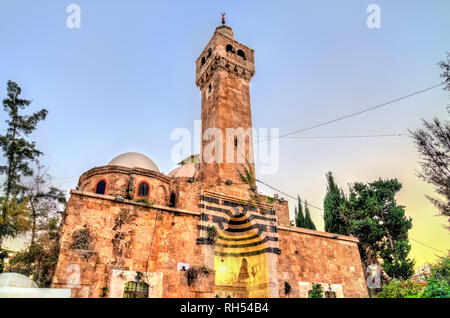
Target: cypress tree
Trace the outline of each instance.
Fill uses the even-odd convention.
[[[309,210],[308,204],[307,203],[305,199],[305,225],[304,227],[309,229],[316,230],[316,227],[312,220]]]
[[[298,209],[296,208],[295,226],[304,228],[305,226],[305,219],[303,214],[303,210],[300,197],[298,195]]]
[[[326,232],[339,234],[346,235],[348,234],[348,228],[346,224],[341,217],[341,206],[346,200],[342,190],[338,188],[338,187],[331,172],[326,173],[327,183],[327,192],[324,201],[324,229]]]

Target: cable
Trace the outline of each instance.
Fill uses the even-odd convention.
[[[440,83],[424,89],[414,92],[396,99],[374,106],[354,113],[328,121],[308,127],[280,135],[278,138],[281,138],[298,133],[306,131],[323,126],[336,122],[358,115],[379,108],[383,107],[396,102],[422,93],[440,86],[444,85],[446,83]],[[257,143],[275,138],[276,137],[270,137],[263,140],[255,141]]]
[[[285,195],[298,201],[298,198],[296,198],[274,187],[269,185],[266,183],[257,179],[256,180],[256,181],[261,183],[272,189]],[[411,237],[408,237],[412,240],[424,246],[439,252],[442,253],[447,253],[445,252],[440,250],[432,247],[415,239]],[[308,203],[308,206],[310,206],[323,211],[324,210],[320,208],[315,206]]]
[[[349,138],[364,138],[385,137],[392,137],[405,136],[409,136],[409,134],[397,133],[399,134],[390,134],[370,135],[353,135],[333,136],[291,136],[281,137],[279,138],[290,139],[328,139]]]
[[[440,250],[432,247],[428,245],[414,239],[415,238],[410,237],[410,239],[424,246],[434,250],[442,253],[447,253],[445,252]]]
[[[265,185],[266,186],[272,189],[289,197],[297,201],[298,201],[298,198],[297,198],[282,191],[260,180],[256,179],[254,179],[258,182]],[[306,204],[309,204],[307,205],[312,207],[323,211],[323,209],[319,207],[313,205],[309,203]],[[300,202],[304,203],[301,199]]]

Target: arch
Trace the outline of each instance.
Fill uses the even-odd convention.
[[[246,58],[245,54],[242,50],[238,50],[237,53],[237,55],[243,59],[244,60],[246,60]]]
[[[226,52],[229,53],[234,53],[234,49],[232,45],[230,44],[229,43],[226,47]]]
[[[150,194],[150,188],[149,184],[145,181],[140,181],[137,187],[136,193],[136,197],[141,198],[148,198]]]
[[[175,192],[171,192],[170,196],[169,207],[175,207],[176,203],[176,197]]]
[[[201,65],[204,65],[206,61],[205,57],[202,57],[201,61]]]
[[[130,281],[124,285],[124,289],[123,298],[148,298],[148,295],[149,285],[144,282],[140,282]]]
[[[107,185],[106,179],[102,179],[98,181],[95,188],[95,193],[98,194],[104,195],[106,193],[106,189]]]
[[[214,262],[216,289],[216,295],[219,297],[269,297],[269,273],[268,266],[267,247],[258,230],[253,227],[251,222],[245,214],[241,213],[237,213],[231,217],[228,223],[228,227],[218,233],[214,249]]]
[[[212,50],[210,47],[207,51],[207,58],[209,58],[212,54]]]

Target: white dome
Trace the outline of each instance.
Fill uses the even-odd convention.
[[[160,171],[156,164],[150,158],[143,154],[135,152],[127,152],[129,153],[124,153],[117,156],[110,161],[107,165],[113,165],[126,167],[131,168],[140,168],[160,172]]]
[[[33,280],[26,276],[21,274],[15,273],[3,273],[1,274],[0,275],[0,287],[9,287],[30,288],[38,288],[38,286]]]

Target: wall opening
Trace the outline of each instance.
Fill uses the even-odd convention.
[[[253,297],[260,298],[269,297],[269,284],[268,261],[265,243],[258,234],[257,230],[252,228],[252,225],[247,217],[242,214],[237,214],[231,218],[228,224],[228,228],[218,233],[217,239],[215,245],[214,261],[215,277],[215,296],[223,298],[229,297],[234,298],[244,298]]]

